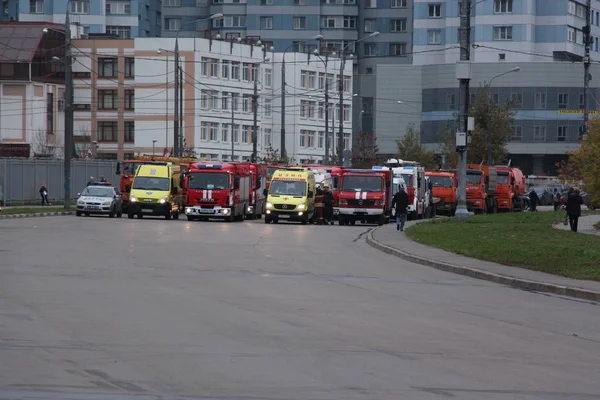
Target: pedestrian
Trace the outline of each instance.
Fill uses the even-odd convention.
[[[333,209],[334,197],[329,187],[329,184],[324,184],[323,198],[324,208],[325,220],[325,224],[329,224],[334,225],[333,218]]]
[[[534,189],[533,188],[529,194],[530,202],[530,210],[533,212],[537,211],[537,205],[539,201],[539,197]]]
[[[573,232],[577,232],[578,228],[578,220],[581,214],[581,206],[583,203],[583,198],[581,197],[579,189],[575,190],[569,188],[569,194],[567,198],[566,210],[569,220],[570,227]]]
[[[42,206],[46,205],[50,205],[49,201],[48,200],[48,191],[47,186],[44,182],[40,187],[39,191],[41,198],[41,204]]]
[[[105,183],[107,182],[105,177],[103,176],[101,176],[100,181],[101,183]]]
[[[403,186],[400,186],[399,190],[394,196],[392,202],[392,208],[395,209],[396,214],[396,218],[397,230],[403,231],[406,219],[407,210],[409,203],[409,199],[408,195]]]
[[[88,181],[87,186],[88,186],[92,185],[95,181],[93,176],[90,176],[89,180]]]
[[[324,200],[323,191],[319,185],[316,190],[315,202],[316,224],[319,225],[323,225],[324,221]]]
[[[553,199],[554,211],[558,211],[560,207],[560,195],[557,188],[554,188],[553,197]]]

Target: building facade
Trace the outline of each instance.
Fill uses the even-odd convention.
[[[173,148],[173,140],[175,84],[174,78],[174,40],[169,38],[155,39],[139,38],[134,40],[105,39],[85,39],[73,41],[76,48],[74,68],[75,84],[75,135],[78,143],[90,143],[94,154],[99,158],[114,159],[126,159],[138,154],[160,154]],[[255,78],[258,98],[257,107],[257,147],[260,158],[271,155],[280,148],[281,114],[281,74],[283,55],[267,51],[266,47],[230,42],[197,38],[181,38],[179,44],[182,73],[184,147],[202,158],[225,161],[250,159],[253,147],[254,109],[253,99]],[[320,79],[325,77],[326,66],[317,57],[304,54],[291,53],[286,55],[286,147],[288,156],[299,162],[311,161],[322,162],[324,155],[324,135],[323,90],[319,90]],[[351,141],[351,105],[342,108],[347,141]],[[352,70],[349,64],[341,77],[349,94],[352,88]]]
[[[95,34],[113,34],[121,38],[146,37],[153,37],[160,36],[162,28],[162,12],[160,0],[11,0],[2,0],[3,10],[2,20],[8,20],[25,22],[30,21],[64,24],[68,4],[71,22],[80,26],[80,34],[84,35]]]

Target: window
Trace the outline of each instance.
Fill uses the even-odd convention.
[[[317,146],[319,149],[323,149],[324,147],[325,132],[323,131],[319,131],[318,133],[318,137]]]
[[[35,14],[40,14],[44,12],[43,1],[44,0],[30,0],[30,13]]]
[[[232,67],[231,72],[231,79],[239,80],[240,78],[240,62],[232,61],[231,64]]]
[[[439,29],[430,29],[427,31],[428,37],[428,44],[433,45],[441,44],[441,30]]]
[[[251,81],[250,73],[250,69],[251,67],[249,63],[243,63],[242,72],[242,80],[245,81]]]
[[[494,40],[512,40],[512,26],[497,26],[493,28],[493,35]]]
[[[349,104],[345,104],[343,107],[343,121],[345,122],[349,122],[351,117],[351,107]]]
[[[522,139],[522,126],[518,125],[512,127],[513,131],[513,133],[510,139],[512,141],[521,141]]]
[[[568,108],[568,93],[559,93],[558,96],[558,108],[560,109],[564,109]]]
[[[377,0],[365,0],[364,3],[364,8],[377,8]]]
[[[294,5],[306,5],[306,0],[294,0]]]
[[[428,12],[429,18],[441,18],[441,4],[429,4],[428,8]]]
[[[118,94],[117,90],[98,90],[98,109],[118,109]]]
[[[208,91],[206,90],[201,90],[200,100],[200,104],[201,108],[206,109],[208,108]]]
[[[163,5],[169,7],[180,7],[181,5],[181,0],[164,0]]]
[[[124,109],[127,110],[134,110],[135,102],[135,93],[134,89],[125,89],[124,94],[125,97],[124,102]]]
[[[576,29],[572,27],[568,26],[567,29],[567,40],[571,42],[576,42],[577,40],[577,36]]]
[[[165,18],[165,29],[169,31],[178,31],[181,25],[181,20],[178,18]]]
[[[265,69],[264,74],[264,86],[269,88],[272,87],[272,70],[270,69]]]
[[[99,142],[117,142],[118,138],[118,123],[115,121],[98,121],[97,124],[97,138]]]
[[[511,106],[514,108],[521,108],[522,106],[522,93],[511,93]]]
[[[228,124],[222,124],[221,129],[221,141],[224,142],[228,142],[229,140],[229,133],[230,125]]]
[[[89,6],[90,4],[88,0],[71,0],[70,5],[70,10],[72,14],[89,14]]]
[[[364,22],[364,32],[369,33],[375,32],[376,30],[376,20],[374,19],[365,19]]]
[[[244,94],[242,98],[242,111],[245,112],[249,112],[251,111],[250,107],[251,101],[251,95],[247,94]]]
[[[243,125],[242,130],[242,134],[241,143],[251,143],[250,139],[249,138],[249,132],[251,129],[251,127],[246,125]]]
[[[223,60],[221,66],[221,77],[224,78],[229,78],[230,64],[230,62],[226,60]]]
[[[390,22],[390,32],[406,32],[406,19],[392,19]]]
[[[296,30],[302,30],[306,29],[306,17],[294,17],[293,20],[293,29]]]
[[[316,72],[308,71],[303,70],[302,72],[301,70],[301,87],[304,88],[308,89],[312,89],[316,87]]]
[[[236,111],[239,109],[239,93],[231,93],[231,102],[233,110]]]
[[[131,28],[128,26],[106,26],[106,33],[111,34],[117,36],[121,39],[127,39],[131,38]]]
[[[226,27],[245,27],[246,25],[246,16],[242,15],[239,15],[235,16],[225,16],[225,18],[221,20],[215,19],[214,22],[218,21],[222,21],[223,26]]]
[[[585,107],[585,97],[583,93],[580,93],[579,96],[579,107],[580,109],[584,109]]]
[[[405,56],[406,54],[406,43],[393,43],[389,45],[389,55],[392,56]]]
[[[124,124],[124,142],[127,143],[134,143],[135,131],[135,122],[133,121],[125,121]]]
[[[321,121],[322,120],[324,119],[325,109],[325,103],[323,102],[319,102],[318,107],[318,117]]]
[[[391,8],[406,8],[407,6],[407,0],[391,0]]]
[[[218,109],[219,107],[219,103],[218,99],[219,95],[219,92],[215,90],[211,90],[213,91],[208,91],[207,95],[208,97],[208,108],[211,109]]]
[[[494,0],[494,12],[497,13],[512,13],[513,4],[513,0]]]
[[[46,133],[49,135],[54,134],[54,94],[52,93],[47,93],[46,116],[47,121],[46,126]]]
[[[209,140],[212,141],[218,141],[218,136],[219,124],[217,123],[209,123]]]
[[[343,76],[343,91],[346,92],[350,92],[351,90],[351,77],[349,76]]]
[[[538,109],[546,109],[547,105],[547,100],[546,93],[544,92],[538,92],[536,93],[535,94],[535,108]]]
[[[118,70],[117,67],[117,58],[98,58],[98,76],[102,78],[113,78],[117,77]]]
[[[129,1],[116,1],[107,1],[105,10],[107,15],[129,15],[131,11],[131,6]]]
[[[537,142],[545,142],[546,138],[546,126],[535,126],[534,129],[534,141]]]
[[[134,78],[135,76],[135,59],[131,57],[127,57],[126,59],[125,57],[125,78]]]
[[[356,27],[356,17],[352,16],[344,16],[343,19],[343,28],[346,29],[355,29]]]
[[[204,121],[201,123],[200,132],[200,139],[204,141],[205,141],[208,139],[208,135],[209,123]]]
[[[272,30],[273,28],[273,17],[269,16],[267,17],[260,17],[260,29],[263,30]]]
[[[562,142],[566,141],[567,133],[567,126],[558,126],[557,133],[557,141],[562,141]]]
[[[261,0],[261,5],[273,5],[273,0]]]
[[[235,142],[239,142],[239,137],[240,125],[236,124],[234,124],[232,130],[232,140]]]
[[[264,138],[263,147],[267,147],[267,148],[272,146],[272,129],[268,128],[265,128],[264,131]]]
[[[368,56],[366,57],[373,56],[377,56],[377,43],[365,43],[364,46],[364,56]]]
[[[454,93],[448,93],[446,96],[446,101],[449,110],[455,110],[456,108],[456,97]]]
[[[271,117],[272,115],[272,103],[270,99],[265,99],[264,102],[264,113],[265,117]]]
[[[574,1],[569,1],[568,12],[569,14],[577,16],[578,18],[585,19],[586,15],[587,7],[584,5]]]

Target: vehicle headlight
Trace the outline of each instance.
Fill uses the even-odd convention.
[[[347,200],[344,199],[340,199],[339,201],[339,205],[347,205]]]
[[[136,202],[137,200],[135,196],[131,195],[130,198],[130,202]]]
[[[112,202],[110,201],[105,201],[103,204],[104,206],[111,205]]]
[[[271,202],[267,202],[266,204],[266,208],[268,209],[273,208],[273,204]]]
[[[378,200],[374,202],[375,206],[381,206],[383,205],[383,201],[382,200]]]
[[[78,200],[77,203],[79,205],[85,205],[85,202],[82,200]]]
[[[166,197],[163,197],[160,201],[161,204],[165,204],[168,200],[168,196],[164,196]]]
[[[299,205],[298,205],[297,209],[300,210],[304,210],[305,208],[305,204],[301,204]]]

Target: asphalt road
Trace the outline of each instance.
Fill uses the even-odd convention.
[[[63,217],[0,221],[0,399],[100,400],[211,399],[251,400],[304,399],[530,400],[545,399],[599,400],[600,396],[600,305],[520,290],[449,274],[389,256],[369,247],[362,238],[367,227],[266,225],[261,222],[227,223]]]

